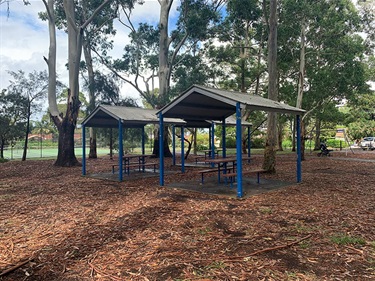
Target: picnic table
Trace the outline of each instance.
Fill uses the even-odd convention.
[[[138,168],[139,171],[145,171],[145,167],[153,167],[155,172],[157,164],[159,163],[147,163],[145,159],[156,155],[152,154],[126,154],[122,157],[123,161],[123,170],[128,174],[130,173],[130,169],[133,168]],[[112,173],[114,173],[114,168],[119,165],[112,165]]]
[[[205,155],[205,159],[207,159],[207,155],[208,157],[212,157],[212,150],[210,149],[206,149],[208,150],[202,150],[202,153],[203,151]],[[214,153],[216,156],[217,158],[219,155],[219,153],[223,150],[221,149],[216,149],[215,148]]]
[[[218,176],[218,183],[222,182],[221,181],[221,172],[225,178],[230,178],[231,186],[233,183],[237,175],[236,168],[237,163],[237,159],[236,155],[231,157],[220,158],[210,159],[205,159],[204,162],[213,164],[217,166],[216,168],[202,170],[198,171],[201,175],[201,180],[202,184],[204,181],[204,174],[210,173],[213,172],[217,172]],[[242,172],[247,174],[250,173],[256,173],[257,175],[257,181],[259,184],[259,174],[265,171],[261,169],[255,169],[253,170],[249,170]],[[243,155],[242,160],[248,160],[249,158],[248,156],[244,156]]]

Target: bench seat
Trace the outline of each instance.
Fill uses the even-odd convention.
[[[210,168],[212,169],[208,169],[197,171],[197,173],[201,174],[201,182],[203,185],[204,181],[204,174],[215,172],[216,172],[217,174],[218,170],[217,168]],[[232,166],[228,167],[226,168],[228,169],[220,169],[220,172],[225,172],[224,175],[232,170]]]
[[[251,170],[245,170],[241,173],[244,175],[245,174],[257,174],[257,183],[260,183],[260,174],[266,172],[266,170],[262,169],[255,169]],[[235,182],[235,178],[237,177],[237,172],[233,172],[231,173],[227,173],[223,175],[225,177],[230,179],[230,183],[232,187],[233,186],[233,182]]]
[[[140,171],[146,167],[153,167],[154,171],[154,173],[156,172],[156,168],[159,163],[135,163],[137,162],[127,165],[123,165],[123,167],[124,171],[128,174],[130,173],[130,169],[133,168],[138,168],[139,170]],[[114,171],[115,167],[119,166],[117,163],[116,165],[112,165],[112,173],[114,173]]]

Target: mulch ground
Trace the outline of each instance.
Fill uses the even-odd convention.
[[[375,160],[375,152],[359,152],[353,153],[334,152],[332,157],[316,157],[315,153],[306,155],[306,159],[303,163],[303,182],[239,200],[231,198],[159,186],[159,177],[140,178],[119,183],[81,176],[81,167],[63,168],[53,166],[54,161],[48,160],[20,162],[16,161],[0,164],[0,280],[217,280],[375,280],[375,163],[365,159]],[[277,160],[277,174],[261,176],[265,179],[296,182],[296,155],[278,155]],[[88,159],[88,173],[110,172],[112,162],[106,156],[95,160]],[[168,174],[165,178],[166,184],[200,177],[188,168],[186,174]],[[261,165],[263,157],[255,155],[251,165]]]

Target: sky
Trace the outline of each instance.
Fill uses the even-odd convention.
[[[40,71],[47,70],[47,65],[43,59],[43,56],[48,57],[49,40],[48,27],[47,22],[41,21],[38,17],[38,12],[45,11],[45,7],[41,0],[30,0],[31,5],[25,6],[21,0],[15,0],[10,3],[8,16],[6,4],[0,4],[0,90],[7,88],[12,77],[8,72],[22,70],[27,74],[36,71]],[[140,22],[146,22],[150,24],[157,24],[159,18],[160,6],[157,0],[144,0],[144,5],[137,5],[132,14],[132,18],[135,23]],[[68,85],[68,74],[65,66],[67,61],[67,45],[68,43],[66,34],[62,31],[57,30],[57,71],[60,81]],[[115,58],[120,58],[122,54],[124,46],[128,41],[128,32],[117,21],[116,25],[117,33],[114,39],[114,49],[110,54]],[[131,88],[127,87],[122,87],[121,92],[121,97],[131,97],[140,100],[139,94]],[[171,11],[171,17],[177,13],[176,8],[179,1],[176,0]]]

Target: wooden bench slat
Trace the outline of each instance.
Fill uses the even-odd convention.
[[[267,171],[263,169],[255,169],[253,170],[246,170],[241,173],[243,174],[247,174],[256,173],[257,175],[257,183],[260,183],[260,173],[263,173]],[[233,172],[231,173],[227,173],[223,175],[225,177],[230,178],[230,181],[232,187],[235,177],[237,177],[237,172]]]
[[[198,171],[196,172],[201,174],[201,182],[203,185],[204,179],[204,174],[214,172],[226,172],[224,173],[223,173],[225,176],[228,171],[230,172],[233,168],[232,166],[228,167],[226,169],[222,169],[218,170],[217,168],[207,169]],[[222,168],[221,166],[220,168]]]
[[[156,166],[160,163],[138,163],[134,162],[136,163],[129,165],[123,165],[123,169],[129,173],[130,168],[139,168],[139,170],[146,167],[153,166],[154,168],[154,173],[156,169]],[[114,168],[120,165],[116,164],[114,165],[112,165],[112,173],[114,173]]]

